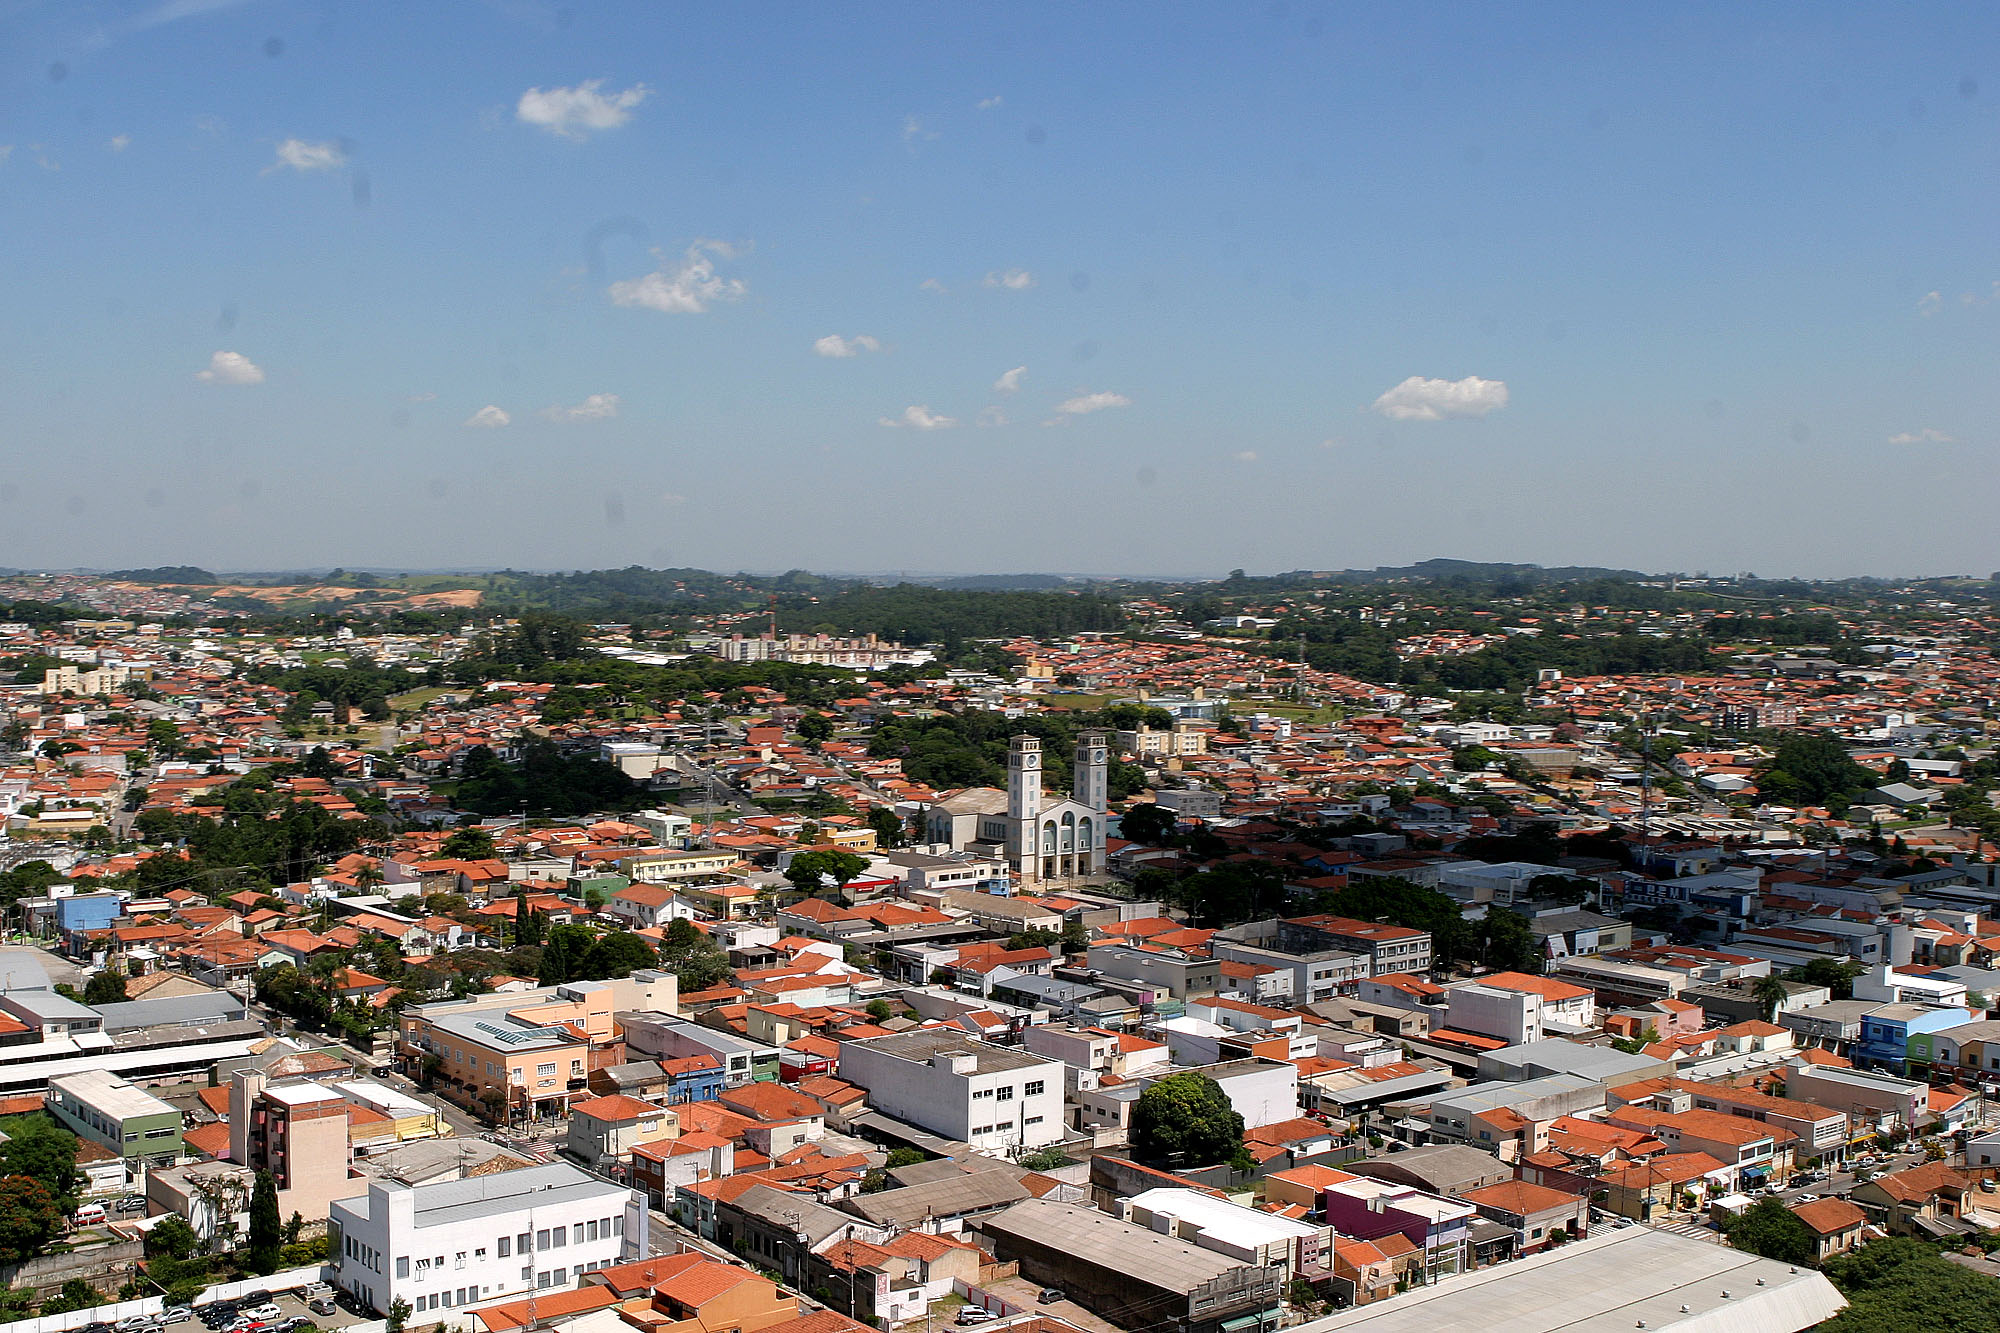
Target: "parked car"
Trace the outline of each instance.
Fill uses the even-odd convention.
[[[281,1318],[283,1313],[278,1304],[268,1302],[258,1305],[244,1312],[251,1320],[260,1321],[274,1321]]]
[[[173,1306],[166,1309],[161,1313],[161,1318],[164,1323],[171,1324],[187,1321],[193,1317],[193,1311],[187,1306]]]
[[[131,1316],[120,1320],[115,1324],[116,1333],[152,1333],[163,1326],[163,1322],[158,1315],[143,1314]]]
[[[1820,1201],[1821,1196],[1814,1193],[1802,1193],[1793,1200],[1794,1204],[1808,1204]]]
[[[321,1295],[312,1297],[307,1303],[307,1308],[312,1314],[320,1316],[332,1316],[336,1311],[336,1304],[330,1296]]]
[[[1066,1299],[1064,1291],[1056,1288],[1043,1288],[1038,1295],[1038,1302],[1044,1304],[1059,1303]]]
[[[959,1311],[955,1319],[956,1324],[963,1327],[983,1324],[995,1321],[997,1317],[991,1312],[979,1306],[966,1306]]]
[[[120,1198],[115,1204],[115,1211],[120,1213],[143,1212],[147,1206],[147,1200],[142,1196],[133,1195]]]

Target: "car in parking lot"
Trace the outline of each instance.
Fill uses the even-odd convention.
[[[1797,1195],[1793,1200],[1794,1204],[1808,1204],[1820,1201],[1821,1196],[1815,1193],[1808,1192]]]
[[[330,1295],[317,1295],[310,1298],[307,1302],[307,1308],[312,1314],[320,1316],[332,1316],[336,1311],[336,1304]]]
[[[1064,1291],[1056,1288],[1043,1288],[1038,1295],[1038,1303],[1045,1304],[1059,1303],[1066,1299]]]
[[[172,1306],[162,1311],[161,1318],[165,1324],[172,1324],[186,1321],[193,1317],[193,1312],[188,1306]]]
[[[265,1302],[243,1312],[252,1320],[259,1321],[273,1321],[281,1318],[283,1313],[280,1307],[276,1303]]]
[[[954,1321],[958,1326],[966,1327],[993,1322],[998,1318],[992,1312],[978,1306],[966,1306],[959,1310]]]
[[[119,1320],[114,1327],[117,1333],[152,1333],[163,1326],[163,1322],[158,1315],[143,1314],[132,1316]]]

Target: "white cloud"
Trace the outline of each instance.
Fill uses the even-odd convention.
[[[935,141],[940,133],[926,128],[920,118],[912,114],[906,116],[902,128],[902,140],[907,145],[914,145],[921,141]]]
[[[851,338],[845,338],[836,334],[830,334],[814,341],[813,350],[817,356],[829,358],[851,358],[866,352],[875,352],[881,349],[880,341],[871,335],[857,335]]]
[[[1028,368],[1024,364],[1011,369],[1001,375],[993,384],[993,391],[1002,394],[1012,394],[1018,391]]]
[[[310,142],[297,138],[290,138],[280,142],[276,149],[276,161],[266,169],[266,173],[287,167],[301,172],[327,170],[339,167],[346,162],[345,152],[337,141]]]
[[[115,152],[122,152],[129,147],[131,140],[130,136],[126,134],[120,134],[111,138],[106,145],[109,150]]]
[[[703,313],[711,303],[739,301],[748,291],[742,280],[721,278],[715,273],[714,258],[734,258],[734,248],[719,242],[699,240],[690,245],[677,265],[664,262],[660,268],[640,278],[615,282],[606,291],[615,305],[650,309],[667,313]],[[656,258],[665,258],[656,250]]]
[[[607,393],[590,394],[581,402],[573,406],[552,406],[543,410],[541,414],[545,419],[558,422],[582,422],[612,419],[618,415],[621,402],[620,395]]]
[[[939,294],[944,294],[948,290],[943,283],[935,278],[926,278],[919,286],[919,290]]]
[[[433,391],[425,391],[409,395],[407,400],[412,403],[421,403],[437,400],[438,394]]]
[[[1505,382],[1472,376],[1456,381],[1412,376],[1378,397],[1371,406],[1373,410],[1392,419],[1434,421],[1452,417],[1482,417],[1507,405],[1509,393]]]
[[[1917,307],[1919,313],[1928,316],[1936,313],[1942,308],[1943,300],[1940,290],[1933,290],[1926,293],[1919,301]]]
[[[1036,279],[1026,270],[1017,268],[1003,271],[993,271],[988,273],[983,280],[983,285],[989,288],[1012,290],[1016,291],[1028,289],[1036,285]]]
[[[540,126],[561,137],[579,141],[585,139],[589,132],[616,128],[628,123],[631,111],[649,95],[650,89],[642,83],[608,96],[602,93],[603,79],[585,80],[574,88],[531,88],[522,94],[517,104],[516,115],[521,122]]]
[[[1243,450],[1235,453],[1231,456],[1239,463],[1250,464],[1258,462],[1260,456],[1256,450]]]
[[[880,424],[886,427],[897,428],[907,427],[926,431],[952,428],[959,424],[955,418],[934,413],[925,405],[911,405],[904,410],[900,417],[884,417],[878,419]]]
[[[505,427],[511,424],[511,416],[505,411],[497,406],[489,404],[479,409],[462,424],[466,427],[488,429],[495,429]]]
[[[660,498],[662,503],[666,505],[676,505],[684,503],[687,497],[681,494],[672,492],[663,492]]]
[[[1002,408],[996,405],[990,405],[981,411],[975,423],[981,427],[1001,427],[1009,424],[1009,420]]]
[[[233,351],[218,351],[213,354],[208,368],[197,372],[195,377],[202,382],[232,386],[246,386],[261,383],[265,378],[265,371],[241,354]]]
[[[1115,392],[1101,391],[1071,398],[1057,405],[1056,413],[1073,416],[1093,413],[1103,410],[1130,406],[1131,399]]]
[[[976,105],[979,110],[990,110],[999,108],[1003,103],[1003,99],[999,94],[980,100]]]
[[[1957,442],[1955,437],[1932,428],[1925,428],[1914,432],[1901,432],[1888,437],[1888,443],[1892,445],[1905,446],[1923,444],[1951,444]]]

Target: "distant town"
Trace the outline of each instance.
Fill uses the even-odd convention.
[[[1972,578],[1825,582],[1439,561],[1405,568],[1162,581],[997,576],[923,585],[635,568],[567,574],[220,576],[198,568],[0,575],[0,1333],[410,1333],[816,1333],[987,1328],[1015,1333],[1241,1333],[1584,1328],[1906,1330],[2000,1325],[2000,581]]]

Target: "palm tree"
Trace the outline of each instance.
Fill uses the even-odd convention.
[[[1773,975],[1766,975],[1758,980],[1751,993],[1759,1005],[1765,1022],[1773,1022],[1779,1010],[1789,997],[1789,992],[1781,980]]]

